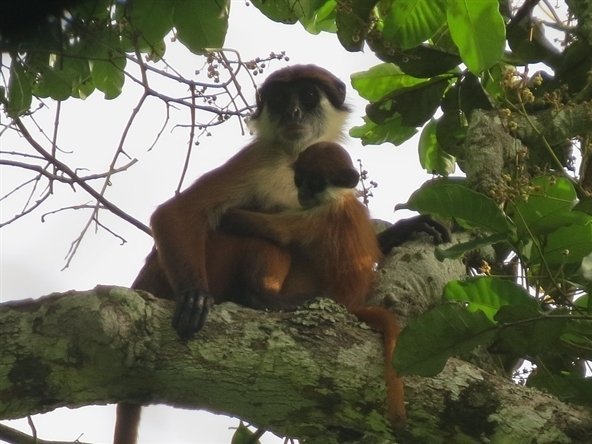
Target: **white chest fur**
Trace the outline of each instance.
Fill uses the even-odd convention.
[[[300,207],[298,200],[297,191],[294,182],[294,173],[291,160],[287,158],[265,165],[261,165],[254,178],[254,196],[256,196],[256,205],[264,209],[284,208],[285,209],[295,209]]]

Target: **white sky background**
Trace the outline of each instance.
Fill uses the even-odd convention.
[[[39,221],[43,213],[66,206],[90,202],[91,198],[78,188],[74,194],[67,186],[57,184],[55,194],[40,210],[0,230],[0,302],[24,299],[72,289],[83,290],[102,284],[129,286],[153,244],[151,238],[125,222],[103,212],[100,220],[127,240],[125,246],[105,231],[89,230],[69,268],[61,272],[70,243],[78,236],[89,217],[88,211],[67,211],[48,216],[44,224]],[[225,46],[239,51],[243,60],[285,50],[291,63],[314,63],[329,69],[348,84],[348,102],[354,109],[349,126],[361,125],[365,104],[351,87],[349,77],[351,73],[365,70],[379,62],[371,52],[350,54],[340,46],[336,36],[331,34],[315,36],[306,33],[300,25],[289,26],[273,23],[253,8],[238,0],[232,2],[229,31]],[[126,151],[141,161],[128,171],[115,176],[105,196],[131,215],[146,223],[154,208],[172,195],[177,184],[187,148],[188,130],[183,128],[165,132],[163,140],[151,151],[147,152],[164,120],[165,105],[153,99],[144,108],[126,144]],[[58,145],[73,154],[60,156],[62,160],[74,167],[86,167],[93,172],[106,171],[119,142],[124,127],[141,94],[139,89],[127,81],[122,96],[113,101],[105,101],[99,91],[85,101],[70,99],[63,104]],[[402,202],[429,177],[420,167],[417,156],[417,137],[401,148],[390,145],[361,147],[359,140],[348,139],[346,143],[354,160],[360,157],[371,179],[380,183],[370,204],[372,216],[391,221],[409,215],[404,212],[393,213],[394,204]],[[143,443],[229,443],[238,420],[204,413],[159,406],[144,409],[139,439]],[[114,406],[81,408],[76,410],[61,409],[46,415],[33,417],[39,438],[51,440],[80,440],[90,442],[110,442],[114,422]],[[193,153],[185,186],[204,172],[218,165],[250,140],[250,135],[241,135],[237,121],[212,129],[213,137],[203,138]],[[177,44],[169,44],[166,59],[174,68],[187,67],[186,73],[201,66],[202,61]],[[5,166],[0,169],[0,196],[32,174]],[[0,220],[5,221],[20,210],[24,200],[8,199],[0,202]],[[15,151],[25,142],[5,136],[0,142],[0,151]],[[26,432],[31,432],[25,419],[7,423]],[[189,123],[188,111],[175,114],[176,123]],[[53,113],[48,113],[44,127],[51,133]],[[267,434],[260,441],[267,443],[282,441]],[[275,61],[266,74],[288,64]]]

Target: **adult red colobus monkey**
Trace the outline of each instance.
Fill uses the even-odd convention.
[[[243,238],[226,234],[216,229],[222,215],[230,208],[242,208],[267,212],[276,212],[299,208],[292,166],[299,154],[308,146],[319,141],[333,141],[341,139],[348,108],[345,104],[345,84],[325,69],[312,65],[297,65],[273,72],[259,89],[256,110],[251,121],[255,139],[220,167],[204,175],[188,188],[157,208],[151,219],[155,245],[132,287],[152,292],[158,297],[173,298],[177,302],[172,324],[182,338],[190,338],[202,327],[212,303],[230,300],[253,306],[283,307],[272,297],[279,292],[294,296],[285,298],[286,304],[296,307],[305,295],[315,295],[319,288],[320,277],[301,254],[292,255],[264,240]],[[119,404],[114,442],[118,444],[135,443],[139,419],[140,405]],[[288,270],[282,289],[265,277],[278,274],[276,270],[261,269],[250,276],[244,273],[245,260],[281,256],[284,260],[272,261],[266,259],[264,265],[287,264]],[[235,291],[240,285],[250,288],[247,295]]]
[[[332,142],[340,139],[348,109],[345,103],[345,84],[327,71],[314,65],[298,65],[279,70],[270,75],[259,90],[256,110],[251,121],[256,138],[223,165],[198,179],[193,185],[157,208],[151,219],[155,245],[132,287],[148,291],[160,297],[173,299],[177,302],[172,324],[181,338],[190,338],[202,327],[211,304],[232,301],[257,308],[292,309],[330,285],[331,276],[324,275],[350,263],[373,264],[381,254],[376,251],[376,236],[362,227],[360,233],[346,233],[342,230],[343,239],[336,239],[334,253],[324,246],[315,248],[330,252],[324,259],[333,266],[316,268],[310,261],[310,255],[305,246],[298,248],[283,247],[261,237],[231,234],[218,229],[222,215],[234,208],[269,213],[287,212],[301,209],[297,188],[294,182],[293,166],[301,152],[316,142]],[[342,293],[335,297],[360,317],[376,326],[388,337],[396,337],[398,327],[393,316],[363,314],[382,309],[362,307],[360,302],[367,297],[366,289],[373,277],[368,275],[352,297]],[[139,405],[119,404],[114,442],[118,444],[135,443],[140,410]],[[385,251],[408,238],[410,232],[429,229],[419,221],[406,224],[379,236],[380,247]],[[337,245],[351,236],[368,240],[372,252],[370,257],[359,258],[369,250],[350,251],[351,257],[337,256],[343,251]],[[306,186],[312,185],[308,174],[305,183],[299,186],[301,195]],[[318,235],[322,236],[329,227],[317,226]],[[313,189],[309,194],[312,198],[319,193]],[[336,180],[343,176],[329,174]],[[352,224],[352,229],[359,229],[358,225]],[[338,186],[351,186],[334,182]]]

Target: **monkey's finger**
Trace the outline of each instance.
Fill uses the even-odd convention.
[[[172,323],[178,334],[183,339],[189,339],[197,332],[202,329],[213,301],[212,297],[208,294],[193,289],[184,291],[178,300],[176,305]]]
[[[194,302],[194,306],[192,312],[190,327],[192,334],[196,333],[202,329],[209,313],[210,309],[213,304],[213,298],[208,294],[202,292],[198,294]]]
[[[443,225],[426,215],[422,215],[422,231],[430,235],[433,239],[435,244],[438,244],[450,242],[451,239],[449,230]]]
[[[193,335],[190,327],[193,310],[195,303],[195,299],[197,295],[197,291],[194,289],[184,291],[180,294],[177,300],[174,315],[173,313],[172,325],[182,339],[188,339]]]

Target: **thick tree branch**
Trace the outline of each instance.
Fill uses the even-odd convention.
[[[234,415],[279,434],[304,438],[311,442],[381,442],[394,440],[385,415],[381,340],[377,334],[362,326],[339,307],[326,300],[317,300],[307,308],[294,313],[265,313],[227,303],[214,307],[206,327],[193,341],[181,342],[170,325],[172,302],[153,298],[148,294],[115,287],[97,287],[94,291],[56,294],[38,300],[4,304],[0,309],[0,331],[4,344],[0,351],[0,418],[14,418],[67,405],[72,407],[116,402],[124,400],[197,408]],[[444,371],[435,378],[406,378],[409,423],[407,429],[397,433],[397,442],[457,442],[461,435],[466,439],[512,439],[516,442],[585,442],[592,433],[592,412],[588,409],[567,405],[547,395],[517,385],[460,360],[450,360]],[[409,294],[426,290],[412,284],[405,290]],[[402,250],[399,265],[413,250]]]

